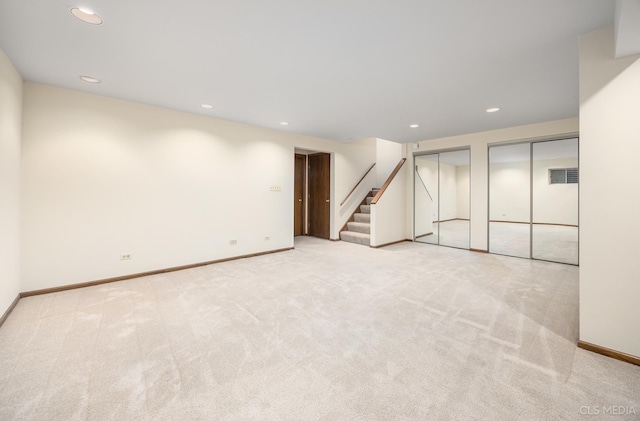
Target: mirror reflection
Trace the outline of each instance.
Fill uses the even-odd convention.
[[[414,235],[415,241],[469,249],[469,211],[470,184],[469,173],[470,153],[467,149],[462,150],[415,156],[414,199],[415,230]]]
[[[438,154],[431,154],[429,155],[421,155],[415,157],[415,180],[414,184],[415,210],[415,231],[414,236],[416,241],[433,244],[438,244],[438,200],[439,192],[438,188],[439,184],[438,174],[439,170],[438,158]]]
[[[532,257],[537,259],[578,265],[578,138],[532,143],[532,167],[533,181],[532,186],[533,192]]]
[[[530,252],[530,143],[493,146],[489,148],[489,253],[529,258]]]
[[[517,144],[491,146],[489,150],[489,251],[493,253],[578,265],[578,183],[579,179],[578,146],[578,138]]]

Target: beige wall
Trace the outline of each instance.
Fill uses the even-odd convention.
[[[380,188],[387,180],[390,175],[403,157],[403,145],[395,142],[376,138],[376,165],[375,169],[376,173],[376,187]]]
[[[294,148],[332,153],[331,192],[331,236],[336,239],[347,215],[338,204],[376,158],[376,139],[367,139],[347,144],[231,122],[26,82],[24,90],[24,119],[22,177],[22,290],[32,290],[70,284],[293,246],[293,167]],[[132,260],[121,261],[120,254],[132,254]],[[281,186],[281,192],[268,191],[271,185]],[[237,240],[237,245],[231,246],[229,240]]]
[[[453,165],[440,162],[439,167],[439,212],[439,220],[444,221],[457,218],[457,188],[456,167]]]
[[[614,29],[609,27],[584,35],[580,40],[580,154],[581,166],[580,209],[580,340],[640,357],[640,272],[638,268],[638,240],[640,236],[640,206],[638,162],[640,155],[640,55],[614,60]]]
[[[433,232],[433,222],[438,220],[469,219],[469,165],[456,166],[442,162],[434,161],[423,156],[421,160],[416,158],[414,168],[417,168],[418,174],[409,174],[408,183],[415,183],[413,193],[415,198],[409,197],[408,206],[412,199],[415,213],[415,236],[418,237]],[[422,181],[427,184],[428,195]],[[419,173],[422,182],[418,177]]]
[[[413,149],[412,145],[407,146],[408,153],[419,152],[445,150],[453,148],[470,147],[471,154],[470,177],[470,206],[471,234],[470,245],[471,249],[487,250],[488,232],[487,233],[488,207],[488,144],[521,140],[529,140],[547,138],[561,137],[565,135],[574,134],[578,131],[578,118],[567,119],[489,131],[423,141],[418,143],[418,149]],[[407,205],[408,210],[413,208],[413,198],[410,197]],[[411,232],[410,226],[407,232]],[[407,220],[413,221],[412,217]],[[411,156],[409,161],[413,161]]]
[[[469,176],[470,172],[470,166],[456,166],[456,188],[455,192],[457,197],[456,210],[456,217],[460,219],[469,219],[469,214],[470,180]]]
[[[489,213],[491,221],[529,222],[531,210],[530,201],[530,161],[519,161],[521,162],[497,163],[490,164],[489,177],[490,188]]]
[[[549,169],[578,167],[578,158],[563,158],[562,159],[534,160],[533,165],[533,222],[572,225],[578,225],[578,184],[549,184],[548,173]],[[491,164],[490,175],[490,220],[495,221],[529,222],[531,218],[531,163],[527,161]]]
[[[22,79],[4,53],[0,49],[0,316],[2,316],[20,292],[20,147],[22,116]]]
[[[406,223],[405,219],[406,213],[406,185],[408,181],[406,176],[406,172],[401,170],[396,175],[378,202],[371,205],[371,237],[370,242],[371,246],[381,246],[407,239],[405,232]]]
[[[533,223],[549,223],[554,224],[579,225],[579,184],[549,184],[549,170],[561,168],[574,168],[579,167],[578,158],[562,158],[564,159],[533,160]]]

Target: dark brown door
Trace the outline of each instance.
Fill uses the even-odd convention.
[[[306,199],[305,201],[306,181],[306,155],[295,154],[294,185],[294,236],[305,235],[305,207]]]
[[[308,156],[309,164],[309,207],[308,211],[309,223],[309,235],[318,237],[328,239],[330,234],[330,155],[326,153],[319,153]]]

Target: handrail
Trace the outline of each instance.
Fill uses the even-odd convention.
[[[372,205],[377,203],[378,201],[382,196],[385,191],[389,186],[401,168],[405,162],[407,158],[402,158],[397,165],[381,188],[379,192],[376,195],[371,202]]]
[[[375,167],[376,163],[374,162],[365,173],[362,177],[348,194],[345,198],[340,204],[341,207],[349,198],[373,168]]]
[[[433,202],[433,199],[424,181],[419,173],[418,168],[418,166],[416,166],[416,174],[420,180],[431,201]]]

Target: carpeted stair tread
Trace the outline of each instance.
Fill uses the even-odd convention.
[[[360,222],[348,222],[347,227],[348,225],[348,231],[351,232],[356,232],[370,234],[370,223]]]
[[[376,194],[381,190],[379,189],[373,189],[365,201],[366,205],[360,205],[359,210],[361,212],[353,214],[353,221],[349,221],[347,224],[347,230],[340,233],[341,240],[358,244],[366,245],[370,245],[370,236],[371,224],[370,226],[371,217],[370,213],[371,209],[371,203]]]
[[[357,232],[348,231],[344,231],[340,233],[341,240],[358,244],[369,246],[370,244],[370,235],[368,234]]]
[[[363,222],[370,223],[370,214],[360,213],[355,213],[354,216],[355,222]]]

